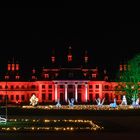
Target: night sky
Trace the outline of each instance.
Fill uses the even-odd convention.
[[[17,60],[27,69],[32,66],[42,67],[43,66],[47,66],[52,52],[51,50],[54,48],[56,53],[57,59],[62,64],[64,59],[66,59],[67,50],[70,45],[72,46],[72,52],[74,56],[74,61],[78,61],[80,63],[85,50],[88,51],[90,63],[93,65],[113,67],[117,65],[121,62],[126,61],[134,56],[135,54],[140,52],[140,44],[139,40],[140,36],[140,28],[139,24],[116,24],[104,22],[103,21],[99,23],[91,24],[89,20],[85,19],[85,20],[78,17],[76,19],[72,17],[66,16],[64,14],[64,9],[60,8],[50,8],[46,9],[34,8],[4,8],[0,9],[2,14],[0,30],[0,63],[1,67],[5,66],[9,59],[10,61],[13,57]]]

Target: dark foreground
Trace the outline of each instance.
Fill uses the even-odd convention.
[[[129,140],[136,139],[138,140],[140,137],[140,112],[139,110],[135,111],[131,111],[111,112],[106,111],[83,112],[37,112],[39,111],[35,110],[34,115],[32,110],[30,113],[32,114],[28,114],[29,112],[24,110],[25,112],[20,113],[19,109],[17,113],[18,115],[17,117],[16,112],[11,112],[8,117],[11,118],[23,118],[28,117],[37,118],[58,119],[89,119],[95,121],[106,129],[103,131],[95,133],[81,132],[52,132],[46,132],[34,133],[30,132],[22,133],[0,133],[0,140],[37,140],[41,139],[45,140],[49,139],[50,140],[54,139],[57,140],[65,140],[69,139],[74,140],[98,140],[102,139],[113,140],[120,140],[124,139]]]
[[[122,140],[124,139],[128,140],[139,139],[140,135],[140,134],[136,133],[109,133],[93,134],[83,134],[85,133],[79,134],[81,133],[77,134],[73,133],[69,134],[43,134],[45,133],[41,134],[33,134],[27,133],[29,134],[25,133],[27,134],[12,134],[0,135],[0,139],[3,140],[26,140],[24,139],[29,140],[40,140],[38,139],[45,140],[101,140],[99,139],[104,140],[120,140],[118,139]]]
[[[70,117],[72,119],[77,119],[81,118],[86,119],[91,119],[98,122],[98,123],[103,125],[105,129],[104,131],[95,133],[81,132],[46,132],[36,133],[32,132],[20,133],[0,133],[0,139],[3,140],[16,140],[14,139],[23,140],[30,140],[47,139],[52,140],[50,139],[65,140],[69,139],[74,140],[86,140],[84,139],[92,140],[107,139],[109,140],[114,139],[112,140],[125,139],[130,140],[135,139],[139,139],[140,135],[140,117],[138,116],[118,117],[117,115],[117,117],[101,116],[84,116],[86,117],[80,116],[65,116],[66,120],[67,119]],[[48,118],[52,119],[53,118],[58,119],[56,118],[60,119],[64,117],[60,116],[54,117],[56,116],[50,116],[46,118]],[[39,117],[38,115],[37,118]]]

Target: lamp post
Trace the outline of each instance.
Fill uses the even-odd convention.
[[[5,111],[6,115],[5,113],[6,123],[7,121],[7,96],[8,98],[7,93],[7,80],[6,83],[6,100],[5,107],[6,111],[5,109],[6,113]]]

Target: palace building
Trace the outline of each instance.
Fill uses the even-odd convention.
[[[24,75],[22,75],[19,63],[15,61],[8,62],[7,66],[7,70],[5,72],[3,78],[1,75],[0,84],[0,104],[4,104],[7,97],[8,104],[29,104],[29,100],[34,93],[39,99],[39,104],[51,104],[55,103],[59,99],[61,103],[67,104],[68,99],[74,98],[76,104],[82,104],[95,103],[95,99],[100,98],[102,99],[105,98],[105,103],[107,104],[114,101],[115,96],[118,102],[121,100],[121,96],[115,94],[115,88],[118,84],[115,82],[110,82],[107,73],[105,69],[103,72],[103,77],[101,80],[100,77],[98,67],[92,67],[88,64],[89,58],[86,50],[83,57],[83,64],[77,65],[73,60],[72,48],[70,46],[68,49],[66,62],[61,65],[56,62],[56,58],[54,49],[51,58],[51,66],[47,65],[47,67],[43,67],[39,72],[34,67],[29,78],[30,79],[24,79]],[[121,65],[119,70],[123,70],[123,65]]]

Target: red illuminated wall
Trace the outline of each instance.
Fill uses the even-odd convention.
[[[63,68],[63,70],[66,70],[66,73],[70,71],[66,69],[68,69],[72,70],[72,75],[74,75],[76,70],[76,74],[78,73],[82,74],[78,77],[82,76],[81,80],[61,80],[56,81],[51,79],[56,79],[61,76],[63,72],[61,67],[43,68],[41,73],[40,74],[42,82],[37,79],[38,77],[35,69],[32,70],[31,79],[35,81],[33,82],[22,82],[20,81],[22,77],[20,74],[20,71],[21,67],[20,67],[18,62],[13,61],[8,63],[7,67],[7,71],[5,71],[5,75],[4,75],[6,82],[0,82],[0,103],[4,103],[5,102],[5,98],[6,94],[8,98],[8,103],[24,103],[29,104],[30,102],[29,101],[32,95],[34,94],[38,97],[40,105],[42,103],[52,103],[57,101],[57,99],[60,99],[60,102],[67,102],[69,98],[75,98],[75,102],[77,99],[77,103],[83,103],[87,102],[96,104],[95,103],[95,99],[97,98],[101,98],[101,99],[105,98],[105,103],[108,104],[114,101],[112,100],[116,97],[118,102],[122,101],[121,100],[121,96],[119,95],[115,96],[115,88],[118,84],[114,82],[98,81],[98,77],[99,75],[98,71],[98,67],[97,67],[93,69],[89,68],[88,70],[87,66],[89,59],[88,54],[87,56],[87,51],[85,51],[84,61],[85,67],[81,65],[81,67],[79,68],[74,69],[74,70],[70,68]],[[68,50],[67,59],[68,64],[72,64],[73,60],[72,50],[71,45]],[[54,51],[51,57],[51,61],[53,65],[54,65],[57,59],[56,59]],[[120,68],[120,72],[124,70],[127,68],[125,64],[123,66],[121,63]],[[108,77],[107,72],[105,69],[104,74],[105,74],[103,79],[108,81]],[[67,82],[68,89],[66,90],[65,86]],[[91,79],[86,81],[82,80],[83,79]],[[56,85],[55,85],[57,82],[57,90],[55,89]],[[72,77],[73,79],[76,77]],[[76,87],[77,84],[77,89]],[[66,93],[67,90],[67,95]]]
[[[8,97],[8,103],[25,103],[29,104],[29,100],[34,93],[39,99],[39,103],[53,103],[55,100],[55,89],[54,82],[52,81],[36,81],[34,82],[0,82],[0,103],[4,103],[5,96],[7,93]],[[115,92],[115,86],[117,86],[117,83],[113,82],[97,81],[89,81],[88,84],[88,89],[87,101],[95,103],[95,99],[99,97],[99,98],[103,99],[104,97],[107,104],[108,103],[113,102],[113,99],[116,97]],[[57,98],[60,99],[61,102],[65,102],[65,85],[61,86],[59,86],[63,84],[61,84],[57,86]],[[81,103],[85,103],[85,84],[78,86],[77,93],[80,97],[81,94],[81,102],[79,97],[79,101],[77,102]],[[67,89],[68,94],[69,93],[73,93],[75,96],[75,88],[74,83],[72,87]],[[120,101],[122,97],[118,96],[116,101]],[[60,93],[61,95],[61,97],[60,98]],[[74,96],[73,96],[74,98],[76,97]],[[7,90],[6,88],[7,85]]]

